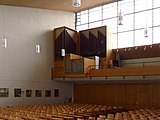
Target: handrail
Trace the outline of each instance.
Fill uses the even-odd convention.
[[[122,65],[121,67],[114,66],[110,68],[106,65],[106,67],[102,69],[101,68],[98,70],[94,69],[96,68],[96,65],[92,65],[88,67],[88,70],[87,75],[91,77],[94,76],[126,76],[130,75],[128,76],[143,75],[141,76],[146,75],[160,75],[160,65],[146,65],[148,62],[148,64],[151,63],[155,63],[155,64],[159,62],[160,64],[160,61],[156,61],[158,60],[154,61],[145,61],[141,62],[127,63],[124,65],[131,64],[135,64],[134,66],[126,66]],[[138,65],[136,67],[136,63],[137,64],[142,64],[142,66]]]
[[[84,73],[84,75],[92,77],[99,76],[103,77],[104,76],[137,76],[142,75],[140,76],[151,75],[160,75],[160,65],[148,65],[145,63],[155,63],[155,64],[159,62],[160,64],[160,61],[142,61],[144,62],[139,61],[141,62],[127,63],[126,64],[126,65],[129,64],[135,64],[135,65],[127,66],[118,67],[114,66],[111,68],[110,69],[108,65],[105,66],[107,67],[101,68],[100,65],[91,65],[86,68],[87,73]],[[78,72],[78,69],[77,72],[73,72],[73,70],[70,72],[66,72],[64,67],[54,67],[53,72],[54,75],[62,76],[66,76],[67,78],[67,75],[72,76],[70,75],[74,75],[75,78],[77,76],[75,75],[83,72]],[[137,64],[142,64],[142,66],[140,65],[139,66],[137,65],[136,67],[136,63]],[[96,69],[96,67],[99,67],[99,69]]]
[[[132,62],[125,63],[121,63],[122,68],[124,66],[122,65],[135,64],[142,64],[142,66],[145,66],[145,64],[150,63],[160,63],[160,61],[144,61],[142,62],[134,62],[130,63]]]
[[[160,61],[142,61],[144,62],[139,62],[125,63],[121,63],[121,67],[126,67],[123,65],[134,64],[142,64],[142,66],[146,66],[143,64],[150,63],[160,63]],[[100,67],[98,68],[101,69],[100,66],[101,65],[90,65],[92,66],[88,66],[88,70],[95,69],[96,69],[96,66]],[[129,67],[137,67],[135,66],[126,66]],[[109,68],[108,64],[107,66],[106,64],[106,68]],[[113,68],[115,67],[114,65]],[[153,65],[152,64],[152,66],[153,66]],[[155,66],[155,65],[154,64],[154,66]]]
[[[147,76],[150,75],[148,76],[152,75],[150,76],[154,75],[155,76],[160,75],[160,66],[141,66],[137,67],[133,66],[135,67],[122,67],[112,68],[104,69],[94,70],[90,70],[88,74],[91,77],[96,77],[111,76]]]

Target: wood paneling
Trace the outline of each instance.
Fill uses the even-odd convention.
[[[50,9],[55,10],[59,10],[74,11],[74,12],[83,10],[89,8],[96,6],[97,6],[107,3],[113,2],[115,0],[97,0],[99,1],[95,0],[82,0],[82,4],[81,7],[73,7],[72,4],[72,0],[0,0],[0,4],[10,5],[13,6],[30,7],[37,8]]]
[[[126,93],[127,93],[126,89],[126,85],[114,85],[115,93],[115,97],[114,95],[115,99],[115,104],[119,106],[125,106],[126,108],[126,97],[127,99]],[[112,92],[111,91],[111,93],[112,93]]]
[[[68,56],[70,60],[79,59],[83,59],[83,57],[78,55],[72,54],[68,54],[64,57],[67,57]]]
[[[145,66],[143,67],[120,67],[116,68],[102,69],[94,70],[90,70],[89,74],[92,78],[93,75],[93,77],[102,76],[136,76],[140,75],[138,76],[149,75],[160,75],[160,66]]]
[[[117,106],[121,106],[127,109],[131,109],[150,108],[159,108],[160,104],[160,84],[148,83],[149,84],[143,83],[139,83],[141,84],[76,84],[74,85],[74,89],[75,103],[82,103],[99,104]]]
[[[52,72],[53,77],[76,77],[74,78],[79,77],[88,77],[86,76],[90,66],[95,66],[95,61],[94,59],[84,58],[78,55],[71,54],[67,54],[64,58],[66,58],[62,60],[58,60],[54,61],[54,65],[53,74]]]
[[[64,60],[58,60],[54,62],[54,66],[52,75],[55,77],[57,77],[62,76],[63,78],[64,74],[64,68],[65,70],[64,65]]]
[[[127,104],[128,108],[132,109],[133,108],[139,109],[142,108],[146,108],[150,107],[150,102],[149,100],[150,94],[149,90],[150,84],[141,84],[137,85],[127,85],[127,90],[126,88],[127,92]],[[160,86],[159,87],[160,89]]]
[[[136,90],[136,86],[138,85],[127,85],[126,88],[126,101],[125,99],[126,103],[126,107],[130,109],[134,109],[135,108],[136,109],[137,108],[136,101],[137,101],[136,98],[137,91]]]
[[[150,99],[149,97],[151,107],[155,108],[153,107],[159,107],[160,105],[160,85],[158,84],[154,84],[149,86],[150,87],[149,89],[150,95]]]
[[[90,66],[95,66],[95,60],[93,59],[84,58],[84,73],[87,73],[89,69]]]

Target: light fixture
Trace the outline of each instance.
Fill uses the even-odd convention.
[[[144,37],[148,37],[148,29],[147,24],[144,29]]]
[[[123,16],[122,5],[121,5],[123,1],[124,0],[120,1],[120,9],[118,13],[118,25],[123,25]]]
[[[2,38],[3,48],[7,48],[7,39],[6,38]]]
[[[61,49],[61,56],[63,56],[64,58],[65,54],[65,49]]]
[[[2,11],[3,9],[2,13],[3,12],[2,16],[3,15],[2,17],[4,18],[2,20],[3,24],[2,28],[4,31],[5,34],[5,26],[6,28],[5,24],[6,26],[5,15],[5,7],[4,5]],[[4,33],[2,40],[2,42],[3,48],[7,48],[7,39],[4,37],[6,37]],[[2,1],[4,4],[4,0]]]
[[[128,48],[128,51],[132,50],[130,49],[132,48]]]
[[[116,51],[119,52],[118,48]]]
[[[72,0],[72,6],[75,7],[80,7],[81,5],[81,0]]]
[[[135,50],[139,49],[137,48],[139,47],[135,47]]]
[[[40,53],[41,51],[40,45],[36,45],[36,53]]]
[[[118,11],[118,25],[123,25],[123,14],[121,9],[119,13]]]
[[[148,32],[149,28],[148,30],[148,26],[147,23],[148,25],[147,18],[148,20],[147,16],[148,18],[147,12],[146,10],[146,25],[144,28],[144,37],[148,37],[149,30]],[[147,10],[147,0],[146,1],[146,8]]]
[[[96,68],[94,69],[99,69],[99,56],[95,56],[95,62]]]

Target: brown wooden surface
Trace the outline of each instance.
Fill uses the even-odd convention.
[[[109,65],[109,60],[113,59],[113,55],[112,51],[113,47],[113,34],[109,27],[107,26],[106,32],[107,36],[106,45],[107,46],[106,49],[107,47],[106,52],[106,65]]]
[[[74,87],[74,99],[75,103],[82,103],[99,104],[115,106],[121,106],[128,109],[132,109],[149,108],[159,108],[160,104],[160,84],[148,83],[149,84],[143,83],[139,83],[141,84],[75,84]]]
[[[87,73],[89,69],[89,66],[95,66],[95,60],[93,59],[84,58],[84,73]]]
[[[113,2],[115,0],[97,0],[99,1],[95,0],[82,0],[82,4],[81,7],[73,7],[72,4],[72,0],[0,0],[0,4],[7,5],[15,6],[28,7],[39,8],[48,9],[59,10],[74,11],[74,12],[83,10],[89,8],[101,5],[107,3]]]
[[[70,77],[68,78],[72,77],[70,78],[82,77],[86,77],[86,74],[82,72],[83,73],[67,73],[66,74],[65,69],[64,65],[65,66],[64,64],[64,60],[59,60],[55,61],[54,65],[53,74],[52,72],[53,78],[60,77],[58,78],[66,77]],[[72,57],[73,59],[73,56]],[[77,59],[77,56],[76,57]]]
[[[53,75],[52,73],[54,79],[55,78],[78,78],[76,77],[81,78],[87,77],[86,76],[86,74],[84,73],[64,73],[64,71],[53,71]]]
[[[65,59],[61,60],[57,60],[54,62],[54,66],[53,73],[53,75],[52,73],[53,77],[76,77],[74,78],[79,77],[86,77],[86,73],[88,72],[89,68],[89,66],[95,66],[95,61],[94,59],[84,58],[78,55],[72,54],[67,54],[65,57],[66,59],[69,58],[71,66],[70,65],[71,72],[67,73],[69,72],[65,72],[65,63],[66,65]],[[71,70],[73,69],[72,66],[73,68],[72,64],[76,61],[82,61],[84,63],[83,70],[84,68],[83,72],[80,72],[76,73]]]
[[[89,75],[94,77],[99,76],[132,76],[147,75],[160,75],[160,66],[146,66],[144,67],[124,67],[112,68],[104,69],[94,70],[90,70]]]
[[[160,66],[148,66],[144,67],[127,67],[115,68],[105,69],[89,70],[91,71],[87,74],[91,77],[101,77],[114,76],[112,77],[117,76],[140,76],[151,75],[149,76],[156,75],[154,76],[159,75],[160,75]],[[61,70],[60,70],[56,72],[54,71],[53,75],[58,75],[58,77],[62,77],[66,75],[62,74]],[[79,76],[76,76],[77,74],[72,73],[71,76],[76,78],[77,77]],[[70,77],[69,73],[67,76],[68,77]]]
[[[151,45],[147,45],[141,46],[130,47],[124,48],[114,49],[112,50],[114,55],[118,53],[120,54],[120,57],[122,60],[129,59],[145,58],[158,57],[160,57],[160,51],[159,53],[160,48],[160,44],[155,44]]]
[[[68,54],[64,57],[69,57],[71,59],[69,60],[78,59],[83,59],[83,57],[79,55],[72,54]]]

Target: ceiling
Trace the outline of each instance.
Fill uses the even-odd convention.
[[[81,6],[77,8],[78,7],[73,7],[72,4],[72,0],[0,0],[0,5],[18,6],[23,7],[40,8],[44,9],[57,10],[62,10],[76,12],[87,9],[93,7],[108,3],[116,1],[117,0],[80,0],[82,1]]]

